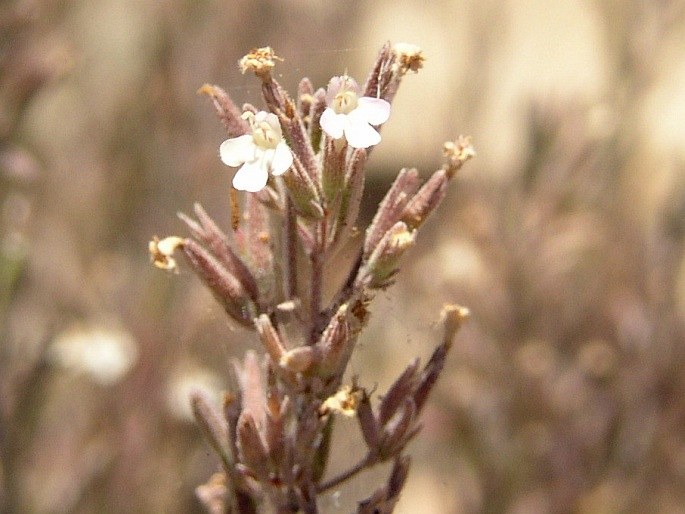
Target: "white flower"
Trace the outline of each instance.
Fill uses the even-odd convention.
[[[390,114],[390,104],[383,99],[367,97],[359,97],[359,87],[353,79],[345,75],[338,77],[333,77],[329,83],[327,91],[327,106],[320,119],[321,128],[330,136],[336,139],[340,138],[344,135],[349,145],[354,148],[366,148],[378,144],[381,140],[381,136],[373,127],[386,122]]]
[[[132,335],[119,327],[91,326],[74,325],[57,336],[48,349],[48,359],[62,367],[87,374],[98,383],[105,386],[111,385],[122,379],[136,363],[138,356],[138,346]]]
[[[282,131],[276,114],[261,111],[256,114],[248,111],[242,117],[250,122],[252,133],[229,139],[223,142],[220,147],[220,158],[227,165],[233,167],[241,166],[232,181],[233,187],[239,190],[254,192],[258,191],[265,187],[270,172],[274,175],[280,175],[286,172],[292,164],[293,157],[290,149],[283,139]]]

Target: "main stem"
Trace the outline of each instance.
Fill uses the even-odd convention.
[[[298,240],[296,215],[292,200],[286,195],[285,200],[284,233],[283,247],[284,261],[284,278],[283,276],[285,301],[290,301],[298,296],[297,285],[297,240]]]
[[[315,344],[319,336],[321,312],[321,304],[323,285],[323,269],[326,240],[326,220],[325,218],[317,224],[316,233],[316,247],[310,256],[311,264],[310,310],[310,344]]]

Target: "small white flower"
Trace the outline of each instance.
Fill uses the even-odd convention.
[[[366,148],[378,144],[381,140],[381,136],[373,127],[386,122],[390,114],[390,104],[383,99],[368,97],[359,97],[360,89],[356,82],[350,77],[345,75],[338,77],[333,77],[329,83],[326,96],[328,107],[323,113],[320,119],[320,124],[323,130],[330,136],[336,139],[344,136],[351,147],[356,148]]]
[[[275,114],[261,111],[256,114],[248,111],[242,117],[250,122],[252,133],[229,139],[223,142],[220,147],[220,158],[228,166],[240,168],[234,177],[232,183],[235,189],[251,192],[259,191],[267,185],[269,171],[274,175],[280,175],[286,172],[292,164],[293,157],[290,149],[283,139],[281,127]]]

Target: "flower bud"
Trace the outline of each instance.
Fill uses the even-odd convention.
[[[377,451],[380,437],[380,430],[378,421],[373,412],[368,394],[364,390],[357,409],[357,418],[359,422],[362,434],[369,450],[373,451]]]
[[[407,226],[413,229],[418,228],[441,202],[446,195],[448,183],[451,177],[443,168],[435,172],[411,199],[406,206],[401,216],[401,220],[405,222]]]
[[[295,156],[290,172],[283,175],[283,179],[289,194],[298,213],[304,217],[316,220],[323,218],[324,213],[319,193],[314,183],[297,156]]]
[[[241,116],[241,112],[231,99],[229,95],[221,88],[215,85],[205,84],[198,90],[197,94],[204,94],[210,97],[215,108],[218,116],[228,132],[229,137],[236,137],[249,133],[249,126]]]
[[[183,250],[190,264],[198,275],[231,317],[242,325],[250,328],[254,328],[252,319],[254,315],[255,307],[239,280],[224,267],[208,252],[193,240],[186,240]]]
[[[268,466],[269,462],[268,455],[265,446],[254,419],[249,412],[243,412],[238,421],[237,431],[238,447],[240,457],[240,461],[244,464],[262,481],[268,480],[269,470]]]
[[[222,418],[206,396],[202,391],[196,390],[191,395],[190,401],[194,417],[211,445],[221,458],[224,465],[228,469],[232,464],[232,457],[228,445],[228,430],[226,420]]]
[[[411,397],[416,383],[416,378],[419,362],[418,358],[413,361],[397,379],[383,397],[379,407],[379,420],[382,425],[386,424],[397,411],[406,399]]]
[[[274,363],[279,363],[284,354],[285,350],[278,333],[271,322],[269,316],[265,314],[262,314],[254,320],[254,323],[263,345],[270,357]]]
[[[343,188],[340,200],[339,212],[334,226],[331,230],[330,241],[334,243],[346,241],[353,229],[357,219],[364,189],[365,173],[364,168],[368,154],[365,149],[355,149],[352,153],[348,161]]]
[[[419,176],[417,170],[413,168],[409,169],[404,168],[399,173],[392,185],[381,202],[372,222],[366,232],[366,236],[364,244],[364,257],[368,257],[381,239],[385,234],[396,222],[400,220],[401,215],[408,202],[416,192],[419,186]]]
[[[320,340],[316,346],[320,349],[321,355],[321,361],[319,365],[320,372],[324,375],[334,374],[343,366],[352,350],[353,342],[350,337],[350,332],[348,316],[349,309],[347,304],[342,304],[325,329]]]
[[[317,359],[317,351],[311,346],[302,346],[286,351],[282,356],[279,362],[280,365],[290,371],[298,373],[303,373],[309,370]]]
[[[410,231],[405,223],[399,221],[385,234],[369,257],[365,265],[365,275],[364,279],[368,281],[367,286],[373,288],[381,288],[389,286],[392,278],[397,271],[399,261],[404,252],[415,243],[415,231]]]

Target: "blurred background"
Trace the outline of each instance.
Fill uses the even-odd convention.
[[[464,0],[425,2],[394,0],[336,2],[329,0],[5,0],[0,6],[0,513],[201,512],[193,492],[218,466],[191,419],[186,394],[195,386],[215,393],[232,386],[231,359],[258,345],[252,336],[228,323],[220,308],[183,265],[178,276],[166,274],[150,266],[146,245],[152,235],[187,235],[176,215],[198,201],[218,220],[228,224],[229,170],[218,161],[217,150],[225,135],[207,99],[195,94],[205,81],[223,86],[238,102],[261,103],[255,78],[239,74],[236,61],[252,47],[270,45],[286,60],[275,69],[279,80],[292,92],[301,77],[309,76],[317,88],[345,70],[362,82],[385,40],[419,44],[428,58],[422,72],[406,77],[369,168],[364,216],[367,221],[394,175],[402,166],[417,166],[425,177],[441,164],[441,144],[461,133],[472,135],[479,156],[461,171],[442,207],[421,233],[394,286],[376,300],[370,325],[352,365],[364,385],[383,391],[414,356],[426,357],[439,337],[438,312],[445,301],[469,306],[473,317],[460,334],[441,381],[424,414],[425,430],[412,446],[413,467],[398,513],[685,513],[685,57],[685,4],[676,0]],[[356,484],[333,494],[325,512],[338,512],[359,497]]]

